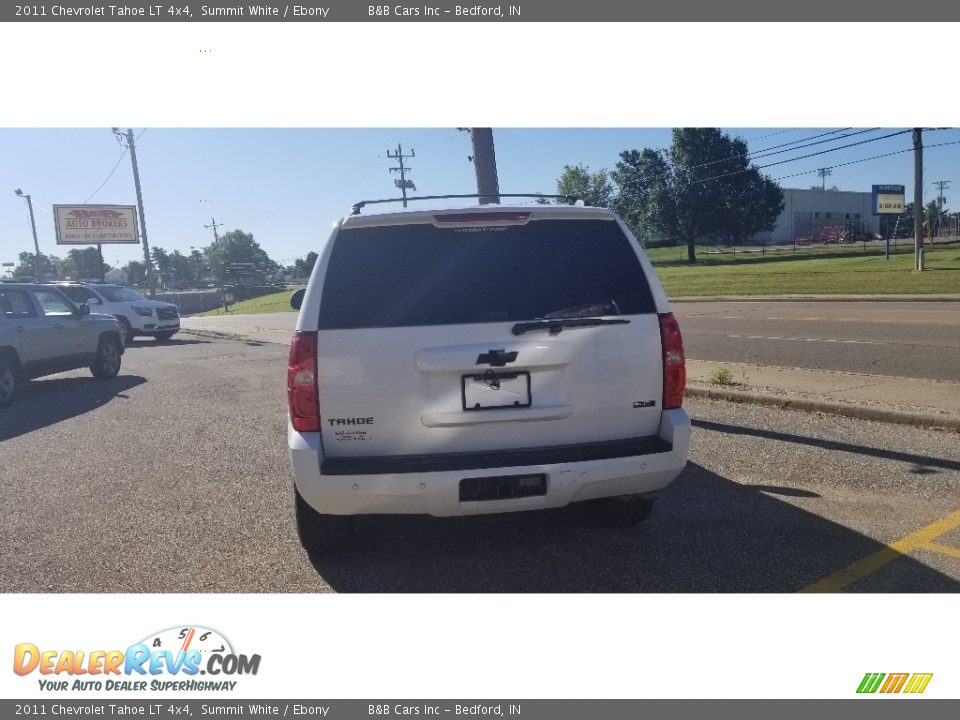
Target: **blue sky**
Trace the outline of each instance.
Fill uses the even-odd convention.
[[[406,154],[413,148],[417,156],[407,161],[419,195],[476,192],[469,135],[454,128],[402,129],[170,129],[134,128],[135,135],[143,132],[137,145],[150,245],[186,253],[209,243],[213,235],[202,227],[216,217],[221,232],[239,228],[252,233],[272,258],[285,264],[317,247],[334,223],[356,200],[396,196],[387,152],[401,143]],[[108,128],[100,129],[0,129],[0,261],[9,262],[33,246],[27,207],[13,192],[16,187],[33,196],[41,252],[63,256],[68,248],[55,246],[51,204],[90,203],[136,204],[130,162]],[[552,192],[565,164],[583,163],[592,169],[613,168],[620,150],[669,145],[670,129],[494,129],[501,192]],[[815,169],[912,148],[909,133],[805,159],[780,164],[763,170],[787,187],[808,187],[818,182]],[[912,197],[913,155],[906,152],[888,157],[835,168],[827,183],[845,190],[869,191],[873,183],[904,184]],[[924,200],[934,197],[933,180],[948,179],[954,183],[945,193],[947,208],[960,209],[952,194],[960,191],[960,144],[926,149]],[[728,133],[746,138],[752,153],[817,135],[839,128],[724,128]],[[763,165],[891,133],[894,127],[755,160]],[[143,256],[138,246],[104,246],[105,261],[115,266]],[[925,132],[925,145],[960,141],[960,129]]]

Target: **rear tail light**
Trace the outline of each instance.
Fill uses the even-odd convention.
[[[674,409],[682,407],[682,400],[686,382],[685,359],[682,338],[678,323],[672,313],[658,314],[663,356],[663,409]]]
[[[288,368],[288,405],[291,424],[295,430],[303,432],[320,432],[320,424],[316,381],[317,351],[317,336],[315,332],[296,331],[290,349]]]

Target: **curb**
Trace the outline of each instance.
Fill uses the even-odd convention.
[[[953,417],[864,406],[848,403],[833,402],[798,398],[789,398],[778,395],[722,389],[687,387],[685,392],[686,396],[699,398],[760,405],[775,408],[827,413],[852,418],[938,429],[960,432],[960,417]]]
[[[244,336],[238,334],[221,332],[217,331],[202,329],[181,327],[180,332],[194,335],[202,337],[207,337],[217,339],[225,339],[242,340],[249,339]]]
[[[190,334],[201,337],[207,337],[213,339],[243,341],[254,342],[264,344],[273,344],[282,345],[285,343],[280,343],[270,340],[261,339],[236,333],[229,333],[205,329],[195,328],[181,328],[180,332]]]

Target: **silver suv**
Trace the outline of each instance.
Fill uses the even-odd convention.
[[[296,512],[301,539],[308,548],[330,547],[350,537],[352,516],[367,513],[421,513],[444,516],[535,510],[577,503],[606,524],[629,525],[645,519],[656,493],[680,474],[687,460],[691,424],[682,406],[686,370],[681,335],[657,276],[635,237],[614,212],[593,206],[487,206],[353,215],[339,222],[321,251],[304,296],[291,302],[300,310],[288,366],[289,449],[296,486]]]
[[[161,341],[167,341],[180,330],[180,316],[176,305],[162,301],[148,299],[121,285],[101,283],[58,282],[54,284],[77,304],[89,304],[96,312],[112,314],[119,323],[124,342],[128,346],[136,336],[151,336]]]
[[[0,407],[11,402],[21,381],[87,366],[96,378],[115,377],[120,369],[123,350],[121,332],[116,319],[111,315],[91,314],[89,305],[77,305],[55,287],[25,283],[0,283]]]

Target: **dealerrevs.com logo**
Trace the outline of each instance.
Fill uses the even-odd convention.
[[[237,685],[236,676],[257,675],[261,659],[259,654],[237,654],[227,639],[215,630],[197,626],[172,627],[152,634],[122,649],[67,650],[43,649],[32,643],[21,643],[15,646],[13,668],[16,674],[24,677],[36,674],[40,689],[46,691],[100,691],[123,692],[166,691],[233,691]]]
[[[932,673],[868,673],[864,675],[857,689],[857,694],[897,694],[901,693],[910,694],[920,694],[924,692],[933,677]]]

